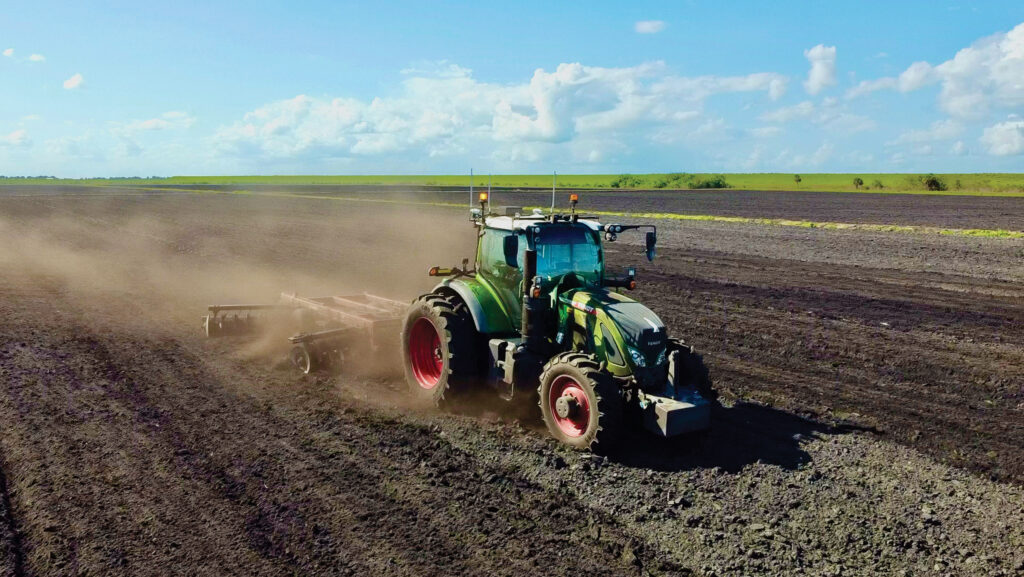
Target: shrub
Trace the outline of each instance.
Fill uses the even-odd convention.
[[[797,174],[792,178],[798,187],[802,181],[801,175]]]
[[[710,175],[706,177],[694,178],[690,181],[690,187],[696,189],[718,189],[729,188],[724,175]]]
[[[616,188],[634,188],[638,187],[643,183],[643,179],[638,176],[630,174],[623,174],[611,182],[611,187]]]
[[[864,185],[864,181],[860,177],[856,177],[853,179],[853,183],[856,189],[860,189],[860,187]]]
[[[924,175],[920,180],[921,184],[929,191],[943,191],[947,190],[946,184],[938,177],[933,174]]]
[[[693,177],[685,173],[672,173],[664,175],[653,184],[654,188],[675,188],[673,189],[689,188]]]
[[[872,182],[871,187],[877,189],[883,189],[884,187],[883,183],[878,179],[876,179]]]

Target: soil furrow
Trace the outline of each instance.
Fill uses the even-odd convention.
[[[4,457],[0,451],[0,577],[21,577],[25,576],[24,567],[24,554],[22,550],[22,544],[18,526],[13,512],[7,479],[5,472],[6,464]]]
[[[651,279],[639,292],[644,300],[658,304],[671,328],[707,352],[720,384],[735,396],[755,398],[792,410],[862,423],[890,433],[895,440],[923,449],[947,461],[1003,479],[1024,480],[1019,447],[1024,446],[1024,430],[1019,417],[1024,381],[1024,353],[1016,343],[1024,333],[1024,315],[1019,315],[1020,303],[1004,297],[932,291],[932,299],[895,300],[870,292],[865,296],[852,293],[865,291],[861,280],[854,279],[850,288],[839,269],[818,266],[829,271],[830,281],[825,286],[805,277],[801,282],[814,288],[779,289],[759,283],[743,284],[657,270],[649,272]]]

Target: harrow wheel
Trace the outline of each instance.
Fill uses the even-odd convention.
[[[301,343],[294,346],[290,352],[289,357],[293,365],[297,368],[304,374],[309,374],[315,372],[319,369],[319,364],[317,355],[305,343]]]
[[[203,329],[207,338],[213,338],[221,336],[220,323],[220,318],[212,315],[203,316]]]
[[[613,448],[622,431],[623,425],[624,400],[619,386],[608,374],[600,370],[598,363],[590,356],[580,353],[570,352],[557,355],[546,364],[540,378],[539,393],[539,402],[543,419],[550,433],[561,442],[576,449],[607,453]]]
[[[475,345],[476,331],[471,319],[465,310],[458,311],[446,298],[436,294],[420,296],[409,308],[402,332],[403,362],[410,391],[414,396],[439,406],[448,402],[466,387],[476,371]]]

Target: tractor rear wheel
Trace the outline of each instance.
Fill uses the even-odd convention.
[[[436,294],[427,294],[418,298],[409,308],[402,331],[403,360],[406,378],[410,391],[414,396],[438,406],[451,402],[469,383],[476,372],[475,346],[476,330],[466,310],[458,312],[446,298]]]
[[[550,433],[561,442],[576,449],[606,452],[611,451],[622,432],[623,424],[624,402],[620,388],[610,375],[600,370],[599,364],[590,356],[580,353],[570,352],[557,355],[546,364],[540,377],[539,402],[543,419]]]

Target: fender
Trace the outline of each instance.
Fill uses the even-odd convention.
[[[516,328],[511,325],[497,298],[488,287],[472,278],[444,279],[432,292],[448,296],[457,296],[466,304],[471,314],[476,328],[479,333],[488,335],[501,334],[511,334],[516,332]]]

